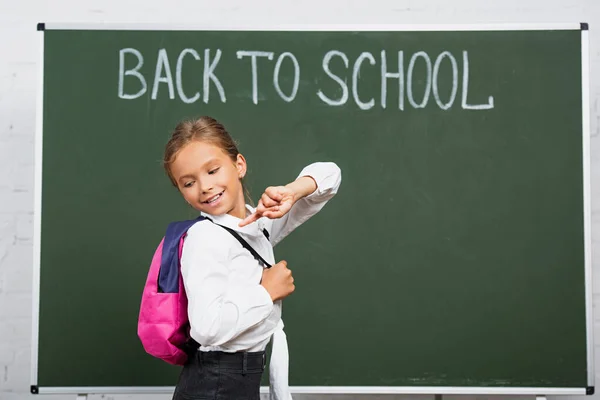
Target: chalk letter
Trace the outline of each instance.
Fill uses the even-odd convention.
[[[156,100],[158,91],[159,83],[163,82],[168,84],[169,94],[169,99],[174,99],[174,88],[173,81],[167,53],[165,48],[159,50],[155,73],[155,77],[154,81],[152,94],[151,99]],[[164,68],[166,72],[166,76],[163,77],[162,74]]]
[[[118,94],[119,98],[126,99],[134,99],[143,95],[147,90],[147,84],[145,78],[138,71],[143,65],[143,56],[139,51],[133,48],[126,48],[119,51],[119,71]],[[124,94],[124,76],[134,76],[138,78],[142,85],[142,88],[135,94]],[[135,55],[138,60],[137,66],[135,68],[125,71],[125,55],[127,53]]]
[[[381,55],[381,105],[384,110],[386,108],[387,88],[387,79],[392,78],[397,78],[399,83],[398,105],[400,110],[404,110],[404,80],[403,57],[403,51],[398,51],[398,73],[391,73],[387,72],[387,67],[386,54],[385,50],[382,50]]]
[[[273,58],[273,52],[255,51],[237,51],[237,58],[241,59],[246,56],[251,56],[252,72],[252,93],[254,105],[258,103],[258,98],[257,75],[257,57],[266,57],[270,60],[274,59]]]
[[[221,50],[217,48],[215,58],[211,64],[210,61],[210,49],[205,49],[203,81],[204,90],[203,99],[204,103],[208,103],[209,99],[209,87],[210,83],[209,80],[212,80],[216,87],[218,91],[222,102],[225,103],[226,99],[224,89],[218,78],[214,75],[214,71],[217,65],[220,60],[221,54]]]
[[[284,52],[279,56],[275,66],[273,78],[274,87],[279,95],[283,99],[287,102],[291,102],[296,96],[299,87],[300,69],[299,64],[296,58],[292,53],[288,52]],[[290,57],[294,65],[294,81],[291,96],[286,96],[282,91],[279,84],[279,75],[281,64],[285,57]]]
[[[367,110],[373,107],[375,103],[374,99],[372,97],[367,103],[363,103],[360,99],[358,93],[358,78],[360,71],[361,65],[364,59],[368,59],[371,65],[375,65],[376,61],[370,52],[363,52],[357,59],[354,64],[352,80],[352,90],[354,99],[357,105],[363,110]]]
[[[488,96],[488,104],[472,105],[467,104],[467,98],[469,82],[469,64],[468,55],[467,51],[463,51],[463,78],[462,101],[462,108],[465,109],[479,110],[490,109],[494,108],[494,100],[493,96]]]
[[[318,91],[318,95],[322,101],[329,105],[335,106],[339,106],[345,104],[348,98],[348,88],[345,82],[340,78],[332,73],[329,68],[329,62],[333,56],[337,56],[341,57],[347,69],[349,61],[346,55],[340,51],[334,50],[330,50],[325,56],[322,63],[323,70],[327,73],[326,74],[339,84],[342,89],[342,97],[338,100],[333,100],[324,95],[321,90]]]
[[[415,108],[424,108],[427,104],[429,96],[431,91],[432,79],[432,68],[431,61],[429,57],[425,51],[421,51],[414,54],[411,58],[408,69],[407,78],[407,86],[408,84],[407,93],[408,99],[411,105]],[[414,100],[412,89],[412,76],[415,62],[418,57],[421,57],[425,60],[427,69],[427,74],[426,78],[427,80],[426,87],[423,99],[421,103],[417,104]]]
[[[450,52],[444,51],[438,56],[434,65],[433,74],[433,92],[435,100],[438,105],[441,109],[446,110],[450,108],[455,100],[458,88],[458,69],[456,60]],[[440,99],[438,87],[438,79],[439,67],[444,57],[448,57],[450,59],[452,66],[452,90],[451,94],[450,99],[447,104],[442,103]]]
[[[193,49],[184,49],[179,55],[176,67],[176,87],[180,98],[183,102],[188,104],[193,103],[199,99],[201,93],[196,92],[193,98],[188,98],[185,94],[183,90],[182,79],[182,65],[183,59],[187,53],[192,55],[196,60],[200,60],[199,54]]]

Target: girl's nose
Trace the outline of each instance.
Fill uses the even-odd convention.
[[[203,194],[205,194],[211,191],[213,188],[212,182],[203,182],[200,187],[201,190]]]

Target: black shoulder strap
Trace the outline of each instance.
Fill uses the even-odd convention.
[[[241,243],[243,247],[247,249],[257,260],[261,261],[266,268],[271,268],[272,265],[265,261],[245,240],[234,230],[228,227],[219,224],[215,224],[220,226],[225,229],[231,234]]]
[[[253,255],[255,259],[259,260],[267,268],[273,267],[263,258],[234,230],[228,227],[218,224],[214,223],[210,218],[206,217],[204,218],[219,226],[225,229],[239,241],[241,245],[249,251]],[[269,239],[269,235],[265,228],[263,229],[263,233],[267,239]]]

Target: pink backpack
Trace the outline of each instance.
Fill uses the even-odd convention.
[[[154,253],[143,292],[138,322],[138,335],[146,352],[171,364],[182,365],[187,361],[188,353],[199,346],[189,335],[189,322],[187,312],[187,299],[180,271],[180,261],[185,237],[189,228],[197,222],[207,219],[201,216],[196,219],[171,223],[168,227],[165,235]]]
[[[206,219],[212,222],[209,218],[201,216],[196,219],[170,223],[165,235],[154,253],[143,292],[142,297],[138,322],[138,335],[146,352],[171,364],[184,366],[190,353],[198,348],[199,344],[190,337],[189,331],[190,327],[187,311],[188,302],[180,270],[180,261],[182,253],[184,240],[188,231],[195,223]],[[230,233],[258,260],[267,268],[271,267],[237,232],[227,227],[219,225]],[[264,235],[269,238],[268,232],[263,230]]]

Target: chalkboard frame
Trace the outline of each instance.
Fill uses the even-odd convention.
[[[44,82],[44,31],[49,30],[187,30],[197,31],[210,30],[235,31],[427,31],[517,31],[540,30],[581,30],[582,78],[582,116],[584,200],[585,276],[588,387],[575,388],[453,387],[326,387],[292,387],[292,393],[321,394],[427,394],[484,395],[578,395],[594,393],[593,325],[592,308],[591,276],[592,272],[591,237],[590,147],[589,50],[588,25],[584,23],[542,24],[478,24],[414,25],[321,25],[227,26],[223,25],[213,26],[150,24],[80,24],[38,23],[37,30],[41,32],[39,39],[40,48],[35,141],[33,251],[31,368],[31,394],[129,394],[172,393],[174,387],[38,387],[38,365],[39,311],[40,301],[40,258],[42,191],[43,104]],[[262,387],[261,392],[266,393],[269,389]]]

